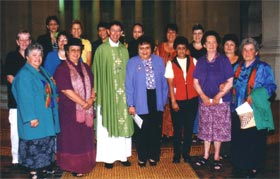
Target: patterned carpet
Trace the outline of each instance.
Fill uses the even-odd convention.
[[[182,160],[180,164],[172,164],[172,149],[168,148],[161,148],[161,161],[154,167],[152,167],[147,163],[146,167],[140,168],[137,163],[137,155],[135,151],[133,151],[133,155],[129,159],[133,165],[129,167],[122,166],[120,162],[115,162],[113,169],[106,169],[103,163],[97,163],[96,167],[88,174],[84,175],[83,179],[189,179],[198,179],[198,176],[189,164],[185,164]],[[72,176],[70,172],[64,172],[62,179],[78,179]]]

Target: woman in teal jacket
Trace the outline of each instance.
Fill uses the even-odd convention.
[[[56,87],[54,82],[46,70],[40,66],[42,62],[43,53],[43,49],[41,45],[37,43],[28,46],[25,52],[27,62],[18,73],[15,78],[12,85],[12,91],[18,105],[18,126],[19,140],[19,162],[21,165],[30,169],[30,178],[38,178],[42,171],[54,161],[55,147],[55,135],[60,132],[60,128],[59,124]]]

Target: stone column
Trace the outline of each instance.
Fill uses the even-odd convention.
[[[189,14],[188,11],[188,2],[186,1],[182,1],[178,2],[180,3],[180,13],[178,17],[180,23],[176,22],[178,27],[178,34],[185,34],[185,31],[186,33],[188,27],[188,23],[187,23],[190,18],[188,15]]]
[[[73,3],[73,19],[80,19],[80,0],[74,0]]]
[[[154,29],[154,32],[153,30],[154,35],[153,35],[157,46],[160,42],[159,39],[162,39],[163,35],[162,35],[164,30],[164,26],[166,26],[162,24],[161,15],[161,6],[160,1],[156,0],[154,0],[154,24],[153,22],[154,26],[153,25]]]
[[[60,29],[65,29],[66,28],[65,25],[65,11],[64,6],[65,8],[64,1],[65,0],[59,0],[59,13],[60,25]]]
[[[138,23],[143,23],[143,6],[142,2],[143,4],[142,0],[135,0],[135,22]]]
[[[97,40],[98,33],[96,29],[98,24],[100,20],[100,0],[94,0],[92,3],[92,16],[91,14],[92,20],[92,39]]]
[[[121,14],[122,9],[121,4],[121,0],[114,0],[114,19],[120,21],[122,20],[122,12]]]
[[[262,47],[260,52],[261,60],[265,61],[270,64],[273,69],[275,77],[275,80],[278,87],[276,92],[277,94],[277,100],[279,100],[280,98],[280,2],[278,1],[269,1],[263,0],[262,3]]]

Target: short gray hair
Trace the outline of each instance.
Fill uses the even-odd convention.
[[[25,51],[25,56],[29,56],[30,52],[33,50],[37,50],[41,51],[42,57],[43,55],[43,49],[42,45],[36,42],[37,43],[31,43],[27,48]]]
[[[256,52],[259,52],[260,48],[260,46],[256,40],[250,37],[248,38],[243,39],[241,43],[239,48],[241,53],[243,52],[243,48],[245,45],[252,44],[255,48]]]

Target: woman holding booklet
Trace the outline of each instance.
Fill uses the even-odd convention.
[[[270,107],[270,103],[268,99],[276,89],[276,86],[272,69],[267,63],[260,61],[259,56],[259,45],[253,38],[245,38],[240,45],[240,50],[244,61],[240,62],[235,68],[233,87],[232,114],[232,147],[231,154],[232,162],[235,167],[235,174],[238,174],[237,178],[244,177],[254,178],[259,170],[263,166],[266,142],[266,135],[268,130],[273,130],[274,128],[272,116]],[[249,121],[240,123],[240,119],[235,110],[239,113],[239,109],[242,109],[247,103],[251,106],[253,110],[254,120],[255,124],[248,127],[244,126],[244,124],[250,124]]]
[[[143,121],[141,128],[138,125],[135,130],[136,146],[138,157],[138,165],[144,168],[148,160],[151,166],[155,166],[159,160],[160,156],[160,143],[161,131],[162,117],[164,106],[167,102],[168,87],[167,82],[164,76],[165,68],[163,61],[159,56],[152,54],[154,47],[154,42],[150,37],[142,36],[138,40],[138,55],[133,57],[128,61],[126,69],[126,95],[129,114],[133,115],[135,119],[139,116]]]

